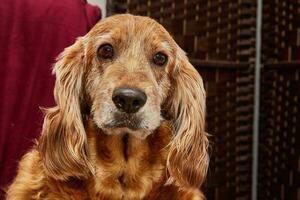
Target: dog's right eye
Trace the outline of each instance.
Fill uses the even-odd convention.
[[[153,60],[153,61],[156,65],[163,66],[167,61],[167,55],[161,52],[158,52],[158,53],[154,55]]]
[[[114,54],[114,50],[112,46],[113,45],[107,44],[103,44],[105,45],[101,45],[98,49],[97,54],[99,58],[105,59],[109,59],[113,58]]]

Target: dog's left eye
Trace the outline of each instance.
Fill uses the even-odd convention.
[[[112,46],[113,45],[107,44],[103,44],[105,45],[101,45],[98,49],[97,53],[99,58],[105,59],[109,59],[113,58],[114,54],[114,50]]]
[[[155,54],[153,58],[153,62],[157,65],[161,66],[165,64],[167,61],[167,55],[163,54],[165,53],[159,52]]]

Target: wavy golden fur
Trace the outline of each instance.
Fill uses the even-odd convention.
[[[200,188],[206,176],[209,160],[207,151],[208,141],[205,131],[205,94],[202,78],[189,62],[185,54],[161,25],[150,18],[125,14],[107,18],[98,23],[86,36],[77,39],[76,43],[64,50],[54,67],[56,78],[54,93],[57,106],[44,110],[45,115],[42,134],[35,147],[21,159],[19,166],[18,174],[7,192],[7,200],[44,199],[117,199],[205,199]],[[137,112],[133,114],[127,114],[118,110],[114,104],[112,98],[115,88],[136,88],[144,93],[148,97],[145,105]],[[106,44],[112,45],[114,55],[108,59],[99,57],[99,47]],[[164,65],[153,64],[153,57],[157,52],[161,52],[168,58]]]

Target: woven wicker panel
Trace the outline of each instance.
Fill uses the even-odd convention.
[[[300,0],[264,0],[263,25],[263,61],[269,62],[280,61],[291,61],[300,60]]]
[[[175,39],[183,49],[189,53],[190,57],[205,60],[220,60],[250,62],[254,61],[254,57],[255,51],[254,47],[255,41],[255,11],[256,1],[252,0],[190,0],[186,1],[182,0],[127,0],[127,8],[126,12],[139,15],[146,15],[155,19],[161,23],[174,35]],[[124,6],[124,0],[115,0],[113,5],[120,5]],[[122,11],[119,10],[115,12],[125,12],[124,8]]]
[[[211,136],[210,140],[212,149],[211,156],[211,160],[208,178],[206,185],[206,193],[207,199],[223,200],[226,199],[250,199],[251,189],[251,165],[252,129],[253,81],[252,70],[249,70],[248,66],[234,65],[222,65],[202,63],[192,61],[202,76],[204,80],[207,93],[207,129]]]
[[[278,199],[276,200],[300,199],[300,171],[299,167],[300,163],[300,77],[300,62],[295,64],[277,65],[270,65],[265,67],[263,71],[262,87],[261,108],[262,117],[261,124],[259,154],[259,199]]]

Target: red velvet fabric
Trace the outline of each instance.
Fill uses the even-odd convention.
[[[2,0],[0,4],[0,187],[3,189],[11,182],[16,173],[17,164],[21,157],[33,144],[34,139],[39,137],[42,125],[42,114],[38,106],[47,107],[54,105],[53,95],[54,77],[51,73],[51,69],[56,57],[66,47],[72,44],[76,38],[87,33],[92,26],[101,18],[101,12],[98,7],[89,5],[85,0]],[[3,191],[0,195],[3,199]]]

